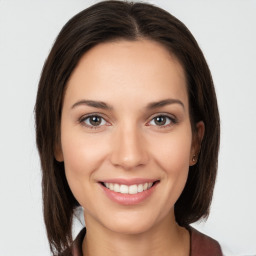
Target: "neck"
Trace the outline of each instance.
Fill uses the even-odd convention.
[[[87,232],[83,244],[83,255],[86,256],[126,256],[130,255],[149,256],[156,256],[160,255],[164,256],[189,255],[190,243],[189,232],[184,228],[177,225],[175,221],[174,214],[170,213],[169,215],[154,227],[144,232],[137,234],[123,234],[117,233],[96,224],[91,221],[87,222]]]

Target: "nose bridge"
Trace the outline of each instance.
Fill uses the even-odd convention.
[[[111,158],[112,164],[117,165],[125,169],[130,169],[138,166],[143,165],[148,161],[148,157],[145,143],[142,132],[135,123],[129,122],[130,123],[123,124],[118,127],[115,132],[114,137],[112,148],[112,153]]]

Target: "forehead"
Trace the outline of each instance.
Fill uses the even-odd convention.
[[[142,101],[156,101],[170,97],[180,98],[187,105],[187,96],[186,81],[184,71],[181,65],[175,56],[159,43],[147,40],[139,40],[137,41],[120,41],[103,43],[94,47],[83,55],[70,77],[66,91],[65,100],[77,99],[83,97],[105,101],[110,101],[117,97],[125,99],[130,96]]]

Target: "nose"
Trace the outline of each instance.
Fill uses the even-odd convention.
[[[113,136],[114,136],[112,147],[111,159],[111,163],[114,165],[122,168],[128,170],[141,166],[146,165],[149,159],[147,150],[146,149],[146,142],[139,130],[136,127],[124,128],[119,127]]]

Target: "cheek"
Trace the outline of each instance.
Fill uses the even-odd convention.
[[[73,129],[63,129],[62,137],[61,137],[63,157],[64,157],[65,166],[73,172],[78,174],[83,175],[83,173],[87,173],[93,171],[102,160],[104,157],[106,151],[106,147],[107,143],[101,143],[104,141],[106,142],[107,137],[103,139],[101,134],[90,134],[83,132],[83,128],[79,127],[72,130]]]
[[[64,159],[65,171],[68,183],[73,194],[80,204],[85,201],[84,195],[88,195],[88,192],[93,184],[94,171],[101,165],[104,160],[106,153],[106,149],[101,142],[101,138],[94,135],[90,136],[81,133],[78,137],[77,133],[67,132],[62,133],[62,150]]]
[[[192,135],[190,129],[185,129],[183,132],[171,133],[162,140],[158,140],[158,143],[153,143],[157,146],[154,147],[154,157],[157,164],[163,171],[164,179],[166,190],[170,197],[169,198],[171,204],[174,204],[182,192],[186,183],[189,169],[190,156]]]
[[[171,133],[160,141],[158,139],[158,143],[154,143],[155,147],[154,146],[154,151],[159,164],[162,165],[163,169],[168,173],[178,173],[188,169],[189,168],[189,164],[191,148],[192,135],[190,130],[188,129],[184,132]]]

